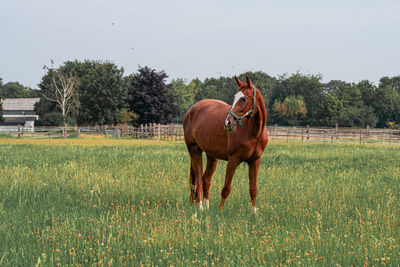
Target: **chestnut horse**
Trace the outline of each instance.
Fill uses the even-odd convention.
[[[249,173],[250,195],[254,213],[256,212],[257,176],[261,156],[268,142],[266,126],[267,113],[263,97],[246,75],[246,82],[242,82],[235,76],[238,90],[234,97],[232,107],[222,101],[210,99],[205,99],[194,104],[186,113],[183,123],[185,142],[191,158],[190,177],[191,191],[190,198],[192,202],[198,201],[200,210],[203,210],[203,197],[205,206],[209,209],[209,190],[212,177],[219,159],[228,161],[224,186],[221,193],[220,209],[222,210],[226,199],[231,191],[232,178],[237,167],[242,161],[249,164]],[[206,152],[207,160],[206,169],[203,175],[202,151]]]

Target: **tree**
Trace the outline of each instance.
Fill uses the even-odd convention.
[[[43,97],[50,101],[55,102],[61,110],[61,113],[63,118],[63,122],[66,123],[66,117],[73,103],[74,93],[76,89],[77,85],[77,78],[71,71],[69,74],[65,74],[59,73],[53,75],[52,79],[54,88],[52,92],[48,92],[47,94],[43,94]]]
[[[341,126],[348,127],[364,127],[368,125],[374,127],[377,122],[377,117],[373,106],[369,106],[363,101],[371,101],[371,90],[374,90],[372,84],[363,81],[358,84],[352,84],[337,80],[333,80],[324,85],[324,90],[325,94],[334,96],[329,100],[334,100],[341,104],[337,105],[340,109],[337,119],[337,123]],[[334,122],[327,120],[330,124]],[[323,102],[324,105],[329,103],[327,102]],[[336,112],[334,119],[336,119]]]
[[[0,122],[3,122],[4,120],[3,114],[2,99],[0,95]],[[0,78],[0,88],[2,85],[2,81],[3,83],[1,76]]]
[[[385,76],[380,79],[379,85],[380,89],[381,87],[390,86],[394,89],[400,94],[400,76],[389,77]]]
[[[377,118],[372,107],[364,106],[359,107],[355,106],[347,105],[348,106],[344,106],[340,113],[338,122],[340,126],[349,127],[365,127],[368,125],[374,128],[377,122]]]
[[[361,94],[361,98],[365,105],[373,107],[375,102],[375,96],[376,86],[367,80],[362,80],[364,81],[361,81],[357,84],[356,85]]]
[[[148,67],[139,67],[138,73],[131,75],[130,78],[129,97],[128,99],[130,110],[139,115],[137,122],[140,124],[151,123],[167,123],[172,122],[177,113],[177,109],[174,103],[174,97],[165,83],[165,79],[168,77],[164,71],[157,72],[157,71]]]
[[[296,96],[302,96],[304,100],[305,105],[307,109],[307,117],[304,117],[302,121],[299,121],[299,123],[304,124],[317,125],[318,123],[319,112],[324,98],[323,92],[322,75],[306,75],[299,73],[292,74],[291,76],[283,75],[279,77],[272,90],[271,97],[273,101],[277,100],[282,102],[287,97],[291,95]]]
[[[79,62],[70,62],[72,66],[78,70],[77,74],[80,80],[80,85],[78,89],[79,93],[79,104],[80,102],[79,114],[77,120],[78,124],[97,124],[101,125],[110,124],[118,124],[120,116],[119,115],[122,109],[127,107],[126,98],[127,100],[127,92],[126,81],[123,77],[124,68],[118,68],[115,64],[108,62],[91,61]]]
[[[400,95],[391,85],[387,85],[382,87],[382,86],[377,88],[375,96],[375,100],[373,105],[375,109],[378,119],[377,127],[385,127],[389,122],[393,122],[400,123]]]
[[[39,97],[39,91],[24,86],[17,82],[9,82],[3,85],[0,85],[0,96],[4,97],[5,98],[30,98]]]
[[[2,99],[0,96],[0,122],[3,122],[4,121],[3,112]],[[0,77],[0,81],[1,83],[1,79]]]
[[[195,100],[196,91],[195,90],[195,84],[193,81],[186,85],[185,80],[183,79],[177,79],[172,81],[170,85],[171,87],[171,93],[173,94],[175,101],[175,105],[177,108],[177,114],[174,120],[177,122],[182,122],[187,110],[194,104]]]
[[[272,107],[273,112],[275,116],[280,119],[280,123],[290,125],[298,125],[300,120],[307,116],[307,109],[305,105],[304,100],[302,96],[297,96],[291,95],[287,97],[283,102],[276,100]]]
[[[87,61],[82,62],[78,61],[68,61],[58,68],[47,72],[39,85],[42,94],[46,94],[54,90],[53,76],[56,73],[68,74],[72,72],[80,82],[75,91],[75,98],[66,119],[69,124],[77,123],[81,125],[94,125],[115,124],[119,123],[120,115],[122,109],[127,107],[126,101],[127,95],[126,81],[123,77],[123,68],[119,68],[114,64],[109,62],[91,61]],[[48,113],[57,112],[59,109],[55,103],[43,97],[35,107],[37,112],[40,116],[39,123],[43,125],[44,115]],[[57,119],[53,115],[47,118]],[[58,122],[55,119],[54,123]]]
[[[229,103],[232,101],[237,88],[237,86],[233,78],[234,77],[225,77],[221,76],[220,78],[206,78],[203,83],[198,83],[195,85],[199,86],[199,91],[198,89],[195,97],[197,102],[203,99],[217,99]]]
[[[340,99],[336,96],[331,94],[326,94],[324,98],[320,112],[319,123],[322,126],[335,126],[335,124],[339,122],[340,115],[342,110],[343,110],[343,104]]]

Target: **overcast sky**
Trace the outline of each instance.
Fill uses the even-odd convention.
[[[337,79],[353,82],[367,79],[376,83],[380,77],[400,75],[400,1],[388,0],[302,0],[261,1],[189,0],[156,1],[110,0],[3,0],[0,4],[0,75],[4,82],[17,81],[35,89],[44,73],[43,65],[51,66],[50,60],[54,60],[54,68],[69,60],[108,60],[124,68],[126,75],[137,71],[138,65],[164,70],[171,79],[180,77],[187,79],[226,76],[230,76],[244,72],[261,70],[273,76],[298,71],[308,74],[322,74],[325,81]]]

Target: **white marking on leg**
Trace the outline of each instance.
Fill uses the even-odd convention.
[[[205,208],[208,209],[209,209],[209,200],[207,199],[205,199]]]
[[[203,207],[202,202],[201,200],[199,203],[199,210],[202,211],[203,211]]]
[[[257,215],[258,209],[258,208],[253,206],[253,210],[252,208],[254,214]]]

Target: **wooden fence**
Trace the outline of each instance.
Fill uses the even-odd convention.
[[[370,143],[393,144],[400,144],[400,130],[390,129],[372,129],[368,127],[366,128],[341,128],[337,127],[333,128],[322,128],[300,127],[280,127],[276,126],[268,126],[267,129],[270,141],[279,140],[284,140],[288,142],[295,140],[303,142],[311,141],[328,142],[338,142],[363,143],[361,144]]]
[[[106,126],[66,127],[35,127],[34,131],[26,131],[21,127],[16,131],[2,132],[0,134],[14,136],[24,136],[38,138],[52,138],[73,137],[78,137],[94,135],[103,135],[107,137],[164,140],[184,140],[182,124],[172,124],[166,125],[151,123],[137,127],[129,126]],[[351,128],[341,128],[339,127],[331,128],[295,127],[284,127],[275,125],[267,127],[270,143],[278,140],[287,142],[296,141],[307,142],[311,141],[328,142],[338,142],[363,143],[396,144],[400,144],[400,130],[389,129]]]

